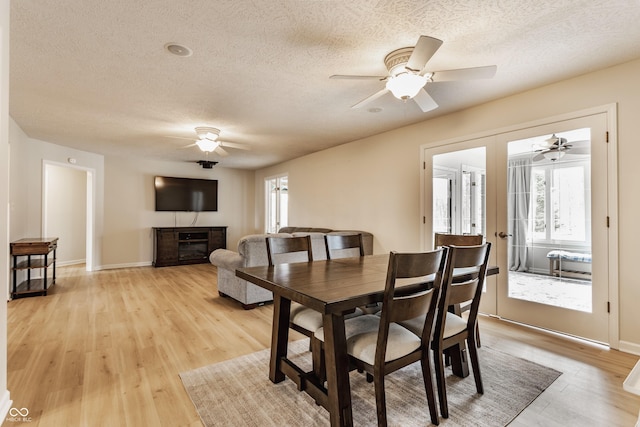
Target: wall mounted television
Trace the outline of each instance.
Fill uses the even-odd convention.
[[[156,176],[154,180],[155,194],[155,211],[188,211],[192,212],[211,211],[218,211],[218,181],[216,180],[185,178]]]

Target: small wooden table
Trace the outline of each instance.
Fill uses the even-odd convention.
[[[13,275],[12,298],[18,298],[31,296],[46,295],[49,288],[55,284],[56,276],[56,253],[58,237],[53,238],[25,238],[10,243],[10,252],[13,257],[13,266],[12,264]],[[43,270],[42,277],[37,279],[31,279],[31,270],[38,269]],[[17,280],[18,272],[22,270],[26,270],[27,278],[18,285]],[[48,279],[48,268],[52,266],[52,277]],[[19,257],[26,257],[26,260],[19,261]],[[53,252],[52,256],[48,255]]]
[[[286,375],[297,384],[299,390],[304,390],[329,411],[332,426],[353,426],[349,378],[349,364],[343,314],[351,312],[357,307],[382,302],[389,255],[385,254],[361,257],[299,263],[239,268],[235,271],[237,276],[273,292],[274,301],[269,379],[275,383],[282,382]],[[310,372],[305,372],[287,358],[287,350],[291,301],[295,301],[322,313],[325,333],[325,349],[327,388]],[[498,274],[498,268],[491,266],[486,274]]]

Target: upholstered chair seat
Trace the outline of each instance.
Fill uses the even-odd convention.
[[[290,323],[304,330],[314,332],[323,326],[322,314],[319,312],[308,308],[296,302],[292,302],[290,310]],[[358,308],[352,313],[345,315],[346,319],[353,317],[358,316],[363,314],[362,310]]]
[[[373,365],[375,360],[375,355],[381,317],[374,315],[363,315],[345,320],[345,330],[347,342],[347,353],[352,356],[368,364]],[[420,348],[421,342],[421,338],[404,327],[392,322],[389,326],[389,337],[387,343],[385,358],[385,362],[387,362],[398,359],[411,353]],[[321,328],[315,332],[315,337],[324,343],[324,329]]]

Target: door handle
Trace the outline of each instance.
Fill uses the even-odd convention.
[[[511,234],[507,234],[501,231],[497,234],[501,239],[505,239],[505,238],[513,236]]]

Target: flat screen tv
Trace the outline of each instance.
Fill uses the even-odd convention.
[[[210,211],[218,211],[218,180],[184,178],[156,176],[154,180],[155,192],[155,211],[189,211],[193,212]]]

